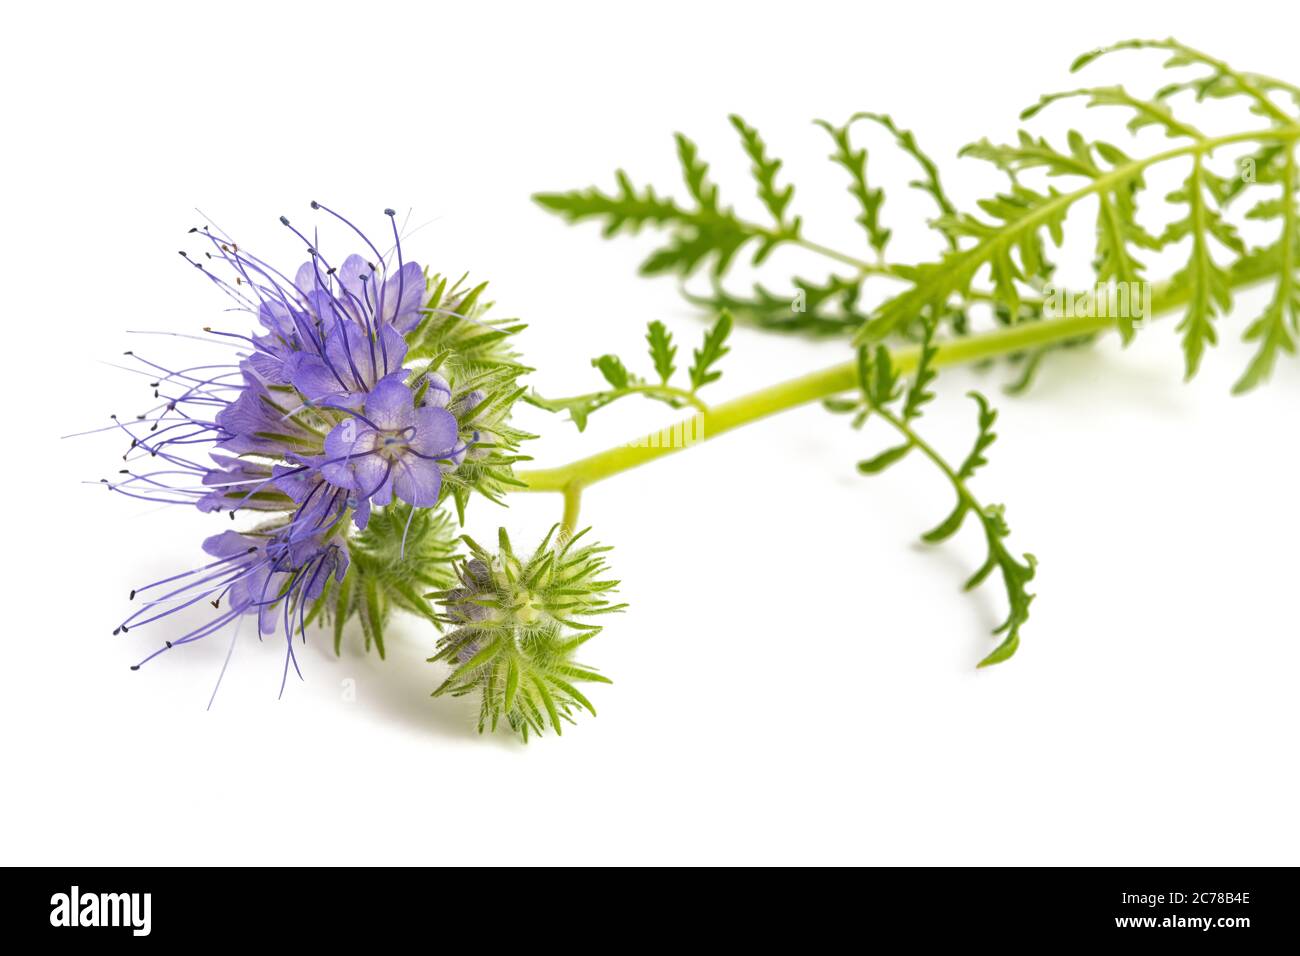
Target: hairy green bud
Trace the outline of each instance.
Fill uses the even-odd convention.
[[[571,537],[557,530],[555,526],[529,558],[515,553],[505,529],[499,531],[499,550],[489,551],[467,536],[463,538],[471,554],[457,566],[458,586],[428,595],[443,609],[437,620],[451,629],[438,641],[438,651],[429,661],[451,663],[453,670],[432,696],[480,694],[479,732],[495,731],[502,720],[525,740],[549,726],[559,735],[581,708],[596,714],[593,705],[573,684],[584,681],[609,683],[609,679],[573,659],[578,648],[602,630],[586,618],[621,611],[626,605],[609,601],[618,582],[604,577],[608,569],[603,555],[612,549],[594,544],[577,544],[586,532]]]

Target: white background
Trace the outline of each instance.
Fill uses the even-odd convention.
[[[223,300],[174,255],[201,210],[264,256],[293,267],[301,253],[275,217],[309,218],[316,197],[380,229],[384,205],[414,209],[408,254],[436,268],[491,279],[500,310],[531,323],[521,342],[542,393],[587,391],[593,354],[639,355],[645,322],[664,318],[686,346],[700,331],[671,281],[635,277],[647,240],[602,243],[594,227],[569,228],[530,203],[532,191],[609,184],[617,166],[672,193],[677,183],[671,133],[681,128],[698,139],[731,203],[758,215],[727,113],[741,111],[787,161],[808,235],[856,249],[852,207],[815,116],[842,120],[857,108],[891,111],[943,162],[951,190],[967,208],[1000,181],[955,150],[983,134],[1005,141],[1038,92],[1079,85],[1066,69],[1077,52],[1125,37],[1176,35],[1245,67],[1297,81],[1294,5],[1092,4],[842,4],[473,5],[231,2],[219,4],[29,4],[9,11],[3,38],[7,442],[0,855],[7,864],[526,863],[1289,864],[1297,863],[1297,428],[1300,370],[1284,364],[1269,387],[1240,400],[1226,394],[1249,354],[1236,340],[1266,293],[1242,296],[1201,376],[1187,387],[1169,320],[1123,351],[1114,342],[1050,362],[1027,398],[1000,395],[1008,371],[951,370],[926,421],[937,443],[960,455],[974,422],[964,391],[980,386],[998,400],[1001,438],[976,489],[1008,505],[1015,545],[1042,560],[1021,654],[1006,666],[975,672],[1005,609],[998,585],[964,596],[958,586],[980,557],[973,529],[936,551],[915,538],[948,510],[948,490],[919,460],[869,480],[851,466],[887,441],[810,406],[591,489],[582,516],[610,543],[631,609],[591,645],[587,658],[617,681],[592,693],[601,716],[527,747],[472,732],[473,704],[428,698],[441,673],[425,663],[435,635],[412,620],[396,626],[387,663],[364,657],[353,642],[337,660],[319,634],[302,655],[307,679],[276,700],[282,650],[243,633],[213,710],[204,712],[227,645],[224,635],[129,672],[167,633],[154,627],[112,638],[130,587],[196,563],[198,541],[225,519],[157,509],[84,485],[115,469],[120,440],[58,438],[144,401],[140,380],[102,364],[130,347],[167,359],[182,343],[127,335],[125,329],[193,330],[222,319]],[[726,397],[844,359],[845,347],[738,333],[714,397]],[[529,409],[539,464],[558,464],[666,422],[661,409],[627,404],[602,413],[585,435]],[[903,185],[913,171],[879,137],[866,139],[902,256],[932,254],[926,199]],[[489,533],[502,520],[524,538],[558,519],[559,500],[541,496],[473,509],[471,528]],[[1129,55],[1090,67],[1090,83],[1158,83],[1157,55]],[[1065,110],[1061,117],[1119,142],[1121,116]],[[815,259],[774,260],[774,285],[794,267],[825,270]]]

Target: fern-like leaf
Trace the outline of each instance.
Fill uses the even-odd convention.
[[[868,121],[878,124],[890,133],[901,150],[914,159],[921,169],[921,179],[909,181],[908,185],[929,195],[938,208],[940,219],[957,215],[956,207],[948,196],[941,182],[938,166],[930,156],[920,147],[913,131],[900,128],[890,115],[870,112],[859,112],[850,119],[850,124],[859,121]],[[954,240],[945,233],[945,237],[954,245]]]
[[[1244,254],[1245,248],[1234,228],[1223,217],[1212,195],[1217,180],[1205,167],[1203,159],[1196,155],[1191,172],[1180,189],[1169,195],[1170,202],[1183,202],[1187,207],[1187,215],[1169,225],[1161,237],[1162,245],[1190,237],[1191,249],[1187,265],[1172,278],[1173,286],[1186,292],[1188,301],[1187,311],[1177,329],[1181,332],[1186,364],[1186,378],[1191,379],[1199,369],[1206,348],[1218,342],[1213,320],[1230,309],[1232,300],[1228,272],[1213,258],[1212,239],[1235,253]]]
[[[817,124],[831,136],[835,149],[828,157],[848,173],[850,180],[848,191],[858,203],[859,211],[856,221],[866,231],[870,246],[882,256],[891,234],[890,230],[880,224],[880,212],[884,199],[883,190],[869,187],[866,176],[867,150],[853,147],[850,137],[851,120],[847,124],[837,127],[824,120],[817,120]]]
[[[688,373],[690,383],[689,388],[672,385],[671,378],[676,369],[674,362],[677,350],[668,331],[661,321],[650,322],[645,338],[650,348],[650,357],[659,381],[655,382],[632,373],[619,356],[608,354],[592,358],[591,363],[602,375],[609,388],[564,398],[546,398],[534,392],[522,396],[527,403],[551,412],[566,412],[579,431],[584,430],[592,414],[624,397],[636,395],[662,402],[676,408],[691,406],[702,412],[707,408],[696,394],[700,389],[722,377],[716,366],[729,350],[726,341],[733,325],[730,314],[722,310],[713,326],[706,331],[702,345],[693,354],[693,361]]]
[[[726,344],[733,323],[730,314],[724,311],[718,317],[715,323],[705,334],[701,347],[693,352],[693,361],[689,371],[692,391],[696,391],[703,386],[720,378],[721,372],[713,368],[730,349]]]
[[[1288,144],[1278,184],[1282,193],[1274,205],[1255,206],[1252,218],[1276,218],[1281,220],[1281,235],[1276,245],[1270,249],[1270,256],[1275,262],[1278,277],[1273,296],[1263,313],[1246,329],[1245,340],[1258,343],[1256,352],[1246,371],[1234,386],[1234,392],[1240,394],[1257,386],[1268,379],[1280,354],[1296,354],[1295,336],[1300,330],[1300,251],[1300,176],[1297,169],[1296,144]]]
[[[672,341],[672,336],[662,322],[656,320],[649,323],[646,337],[655,371],[659,375],[661,383],[666,385],[676,369],[674,362],[677,350]]]
[[[982,505],[968,486],[979,468],[988,462],[984,454],[997,438],[992,429],[997,415],[983,395],[971,393],[979,408],[978,431],[974,444],[959,466],[954,468],[914,430],[916,395],[926,392],[922,382],[932,376],[924,356],[929,344],[923,346],[922,361],[898,412],[890,406],[904,395],[887,349],[878,345],[873,352],[864,347],[858,350],[858,380],[863,406],[854,424],[860,425],[870,413],[886,420],[905,441],[857,464],[860,474],[878,474],[917,449],[948,479],[956,495],[956,505],[940,523],[921,536],[928,543],[939,543],[956,534],[970,515],[975,515],[984,535],[987,550],[984,562],[965,584],[967,591],[981,584],[995,569],[1001,574],[1008,603],[1008,616],[993,634],[1002,636],[1002,642],[977,665],[982,667],[1005,661],[1016,652],[1033,597],[1026,588],[1035,574],[1036,559],[1028,554],[1016,559],[1005,543],[1010,534],[1001,505]]]
[[[738,114],[733,114],[728,118],[741,137],[742,145],[752,163],[751,172],[756,181],[758,197],[771,216],[777,233],[786,236],[795,236],[799,233],[800,220],[787,218],[787,211],[794,194],[794,185],[778,185],[776,177],[783,164],[781,160],[773,158],[768,154],[767,147],[756,129],[750,126]]]

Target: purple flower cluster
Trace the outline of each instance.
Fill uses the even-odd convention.
[[[291,278],[208,228],[191,230],[207,245],[202,255],[181,254],[258,322],[253,335],[204,330],[236,348],[235,362],[170,370],[129,353],[152,379],[156,406],[133,421],[113,420],[131,438],[126,461],[150,460],[151,470],[126,469],[108,487],[136,498],[192,505],[203,511],[266,512],[264,523],[248,533],[228,531],[203,543],[212,563],[137,589],[131,596],[147,598],[117,629],[121,633],[206,600],[220,611],[217,617],[171,641],[145,659],[212,633],[243,614],[257,614],[260,635],[282,628],[287,646],[285,673],[293,660],[292,635],[303,630],[309,610],[331,578],[341,581],[348,567],[347,524],[365,528],[372,509],[401,500],[416,509],[440,504],[444,473],[455,470],[471,450],[451,409],[452,386],[436,373],[417,374],[405,366],[409,337],[426,320],[427,282],[421,265],[405,261],[392,209],[393,249],[383,253],[359,230],[332,210],[313,204],[358,235],[367,252],[333,263],[284,217],[280,221],[305,243],[310,257]]]

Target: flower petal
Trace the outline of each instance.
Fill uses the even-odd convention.
[[[442,408],[425,406],[415,410],[413,415],[416,431],[410,442],[410,447],[423,456],[439,457],[451,452],[457,445],[459,427],[456,418],[449,412]]]
[[[426,283],[422,267],[413,262],[406,262],[400,270],[389,278],[385,284],[383,292],[383,316],[385,321],[392,324],[398,331],[404,333],[409,331],[417,325],[421,317],[419,310],[423,304],[426,287]]]
[[[366,415],[374,425],[386,431],[394,431],[406,428],[415,424],[414,393],[406,386],[392,377],[380,380],[367,397],[364,406]]]
[[[396,462],[392,484],[398,497],[416,507],[434,507],[438,502],[442,473],[436,462],[423,460],[409,455]]]

